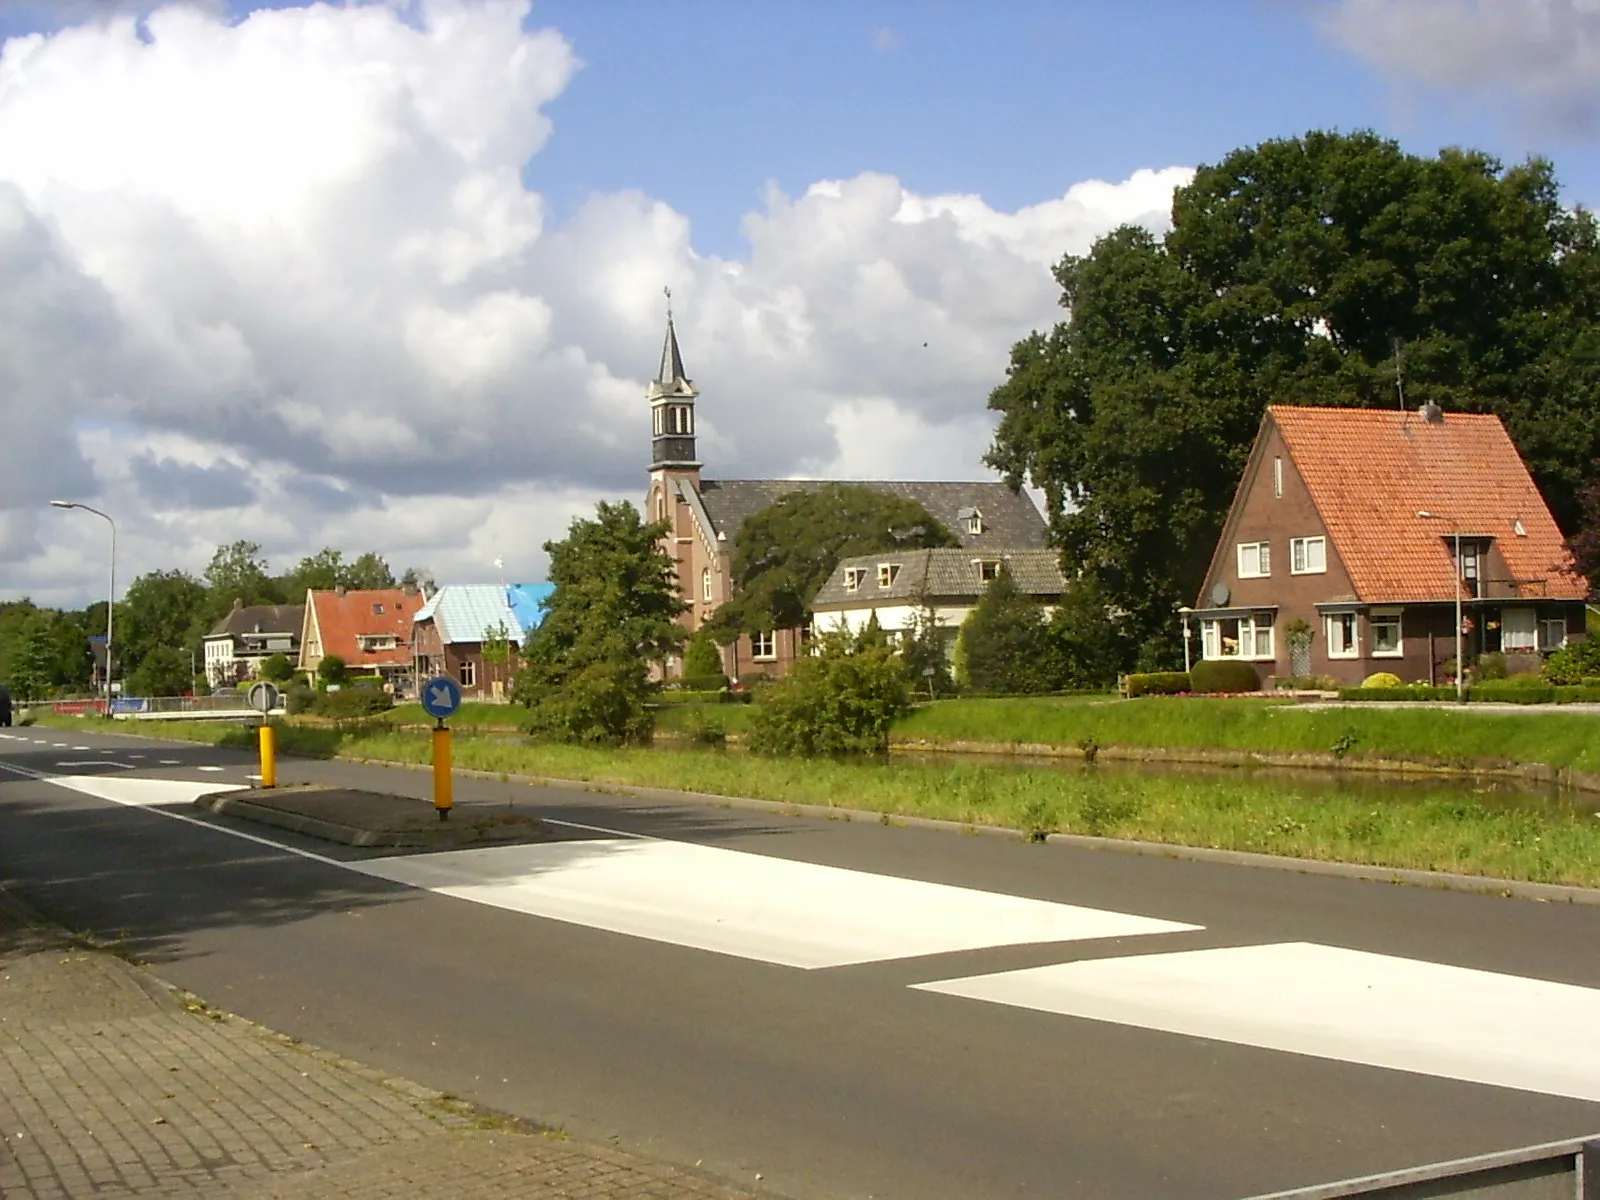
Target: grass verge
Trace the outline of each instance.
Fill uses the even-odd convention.
[[[1112,698],[1046,698],[1018,699],[958,699],[922,706],[895,726],[894,740],[966,741],[1026,744],[1225,749],[1265,752],[1314,752],[1438,763],[1462,767],[1500,763],[1534,763],[1600,773],[1600,716],[1554,712],[1482,713],[1436,708],[1416,709],[1303,708],[1287,702],[1170,697]]]
[[[1481,802],[1468,782],[1406,790],[1405,798],[1379,804],[1308,782],[1272,778],[1121,774],[1088,770],[1030,770],[983,762],[949,765],[892,759],[885,761],[783,760],[699,750],[603,749],[464,735],[455,741],[455,762],[462,768],[500,774],[652,787],[942,819],[1042,833],[1057,831],[1391,867],[1400,867],[1591,887],[1600,886],[1600,818],[1563,805],[1505,808]],[[285,725],[279,734],[284,752],[424,764],[432,751],[427,736],[371,724],[340,729]],[[252,746],[255,731],[245,726],[195,725],[149,731],[208,743]]]

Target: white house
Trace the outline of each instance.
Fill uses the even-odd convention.
[[[293,663],[299,653],[304,607],[297,605],[263,605],[246,607],[237,604],[203,639],[205,673],[212,688],[235,683],[259,674],[261,663],[270,656],[282,653]]]

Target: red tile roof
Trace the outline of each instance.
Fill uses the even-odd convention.
[[[396,588],[379,590],[315,591],[309,593],[322,643],[322,654],[341,657],[349,668],[410,666],[412,662],[412,620],[425,601],[419,592]],[[363,651],[358,639],[362,635],[393,635],[396,639],[395,650]]]
[[[1461,534],[1493,538],[1523,596],[1578,600],[1587,597],[1587,583],[1575,573],[1558,528],[1498,416],[1447,412],[1441,421],[1429,421],[1416,411],[1270,406],[1267,414],[1277,426],[1361,601],[1453,600],[1456,586],[1449,542],[1453,521]],[[1420,510],[1441,515],[1446,521],[1418,517]]]

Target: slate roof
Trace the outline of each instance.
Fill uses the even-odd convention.
[[[424,604],[423,596],[413,589],[340,590],[313,591],[308,593],[322,641],[322,654],[340,656],[352,670],[382,666],[410,666],[412,662],[411,636],[413,619]],[[392,650],[362,650],[358,641],[360,635],[394,635],[397,646]]]
[[[1434,422],[1417,413],[1392,410],[1270,406],[1266,418],[1276,423],[1361,602],[1454,600],[1456,590],[1449,521],[1419,518],[1419,510],[1453,518],[1463,535],[1491,536],[1522,596],[1580,600],[1587,596],[1587,582],[1575,573],[1558,528],[1498,416],[1449,412]]]
[[[938,548],[855,556],[843,560],[817,594],[812,606],[869,607],[882,603],[912,601],[921,596],[940,601],[961,600],[975,601],[988,584],[980,579],[978,560],[1002,559],[1021,593],[1042,597],[1059,597],[1067,587],[1055,550],[1023,549],[1000,549],[984,552],[966,548]],[[885,562],[901,564],[894,583],[886,589],[877,586],[877,566]],[[866,574],[856,592],[845,589],[845,572],[851,568],[865,569]]]
[[[714,526],[714,535],[723,535],[730,550],[743,521],[789,493],[814,491],[832,482],[864,487],[920,503],[955,534],[964,548],[1046,549],[1048,528],[1038,508],[1026,494],[1014,492],[1003,482],[772,480],[703,480],[699,489],[704,507]],[[968,533],[962,509],[979,510],[984,530],[976,535]]]
[[[231,636],[235,637],[257,634],[291,634],[298,638],[303,628],[305,609],[303,605],[259,605],[235,608],[212,627],[207,637]]]

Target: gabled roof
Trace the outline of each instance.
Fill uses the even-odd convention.
[[[296,639],[300,636],[304,621],[304,605],[259,605],[237,607],[214,625],[207,636],[212,637],[230,636],[235,637],[253,634],[292,634]]]
[[[490,585],[447,585],[431,596],[415,615],[415,622],[434,620],[443,644],[482,644],[498,628],[503,627],[506,636],[520,644],[537,621],[526,622],[527,606],[512,601],[522,602],[525,596],[519,589],[549,585]]]
[[[1046,549],[1048,526],[1036,505],[1027,495],[1012,491],[1006,484],[996,481],[952,482],[918,481],[742,480],[705,480],[699,484],[701,502],[713,525],[712,536],[723,535],[730,551],[742,522],[789,493],[814,491],[832,482],[859,486],[920,503],[959,539],[963,548]],[[982,533],[969,534],[963,510],[974,510],[981,515]]]
[[[394,589],[311,591],[308,595],[322,643],[322,654],[339,656],[351,668],[386,666],[409,666],[412,660],[411,633],[413,619],[425,601],[417,590]],[[395,636],[397,646],[392,650],[363,650],[358,639],[364,635]]]
[[[1270,406],[1265,419],[1275,423],[1359,597],[1363,602],[1454,600],[1456,584],[1450,541],[1453,525],[1463,536],[1492,537],[1522,595],[1578,600],[1586,597],[1588,584],[1574,572],[1558,528],[1498,416],[1449,412],[1430,420],[1420,413],[1370,409]],[[1418,512],[1440,514],[1442,521],[1418,517]]]
[[[1056,551],[1032,549],[1000,549],[982,552],[965,548],[940,548],[885,552],[843,559],[812,602],[817,607],[828,605],[871,607],[881,603],[902,603],[926,596],[929,600],[976,600],[988,586],[980,576],[979,562],[1002,560],[1020,592],[1040,597],[1059,597],[1067,588]],[[877,566],[882,563],[897,563],[901,567],[889,588],[878,587]],[[866,571],[856,591],[845,589],[846,571],[853,569]]]

